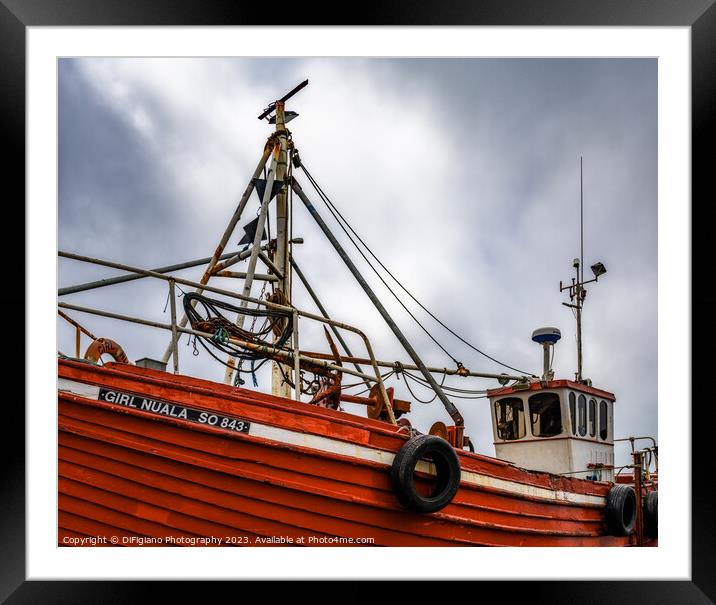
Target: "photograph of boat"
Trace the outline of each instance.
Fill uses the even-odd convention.
[[[434,60],[122,59],[60,59],[59,94],[58,485],[58,546],[658,546],[658,464],[656,374],[656,69],[654,60],[510,60],[450,59]],[[227,84],[234,97],[216,98],[203,78],[210,66],[216,82],[276,70],[257,90],[273,90],[249,116],[234,108],[248,106],[259,93]],[[475,104],[429,106],[430,87],[453,99],[448,82],[474,82],[486,86],[464,94]],[[238,174],[230,159],[217,159],[238,127],[250,168]],[[529,172],[508,171],[501,182],[489,170],[498,163],[522,165],[528,155]],[[208,117],[175,132],[171,120],[205,112]],[[379,99],[382,133],[369,125],[374,107],[365,99]],[[183,166],[170,180],[150,160]],[[199,191],[210,197],[183,205],[172,198]],[[425,114],[453,124],[437,136]],[[336,92],[327,74],[344,73],[345,92]],[[431,172],[456,178],[427,187]],[[344,185],[323,179],[327,169],[337,172]],[[506,129],[517,134],[512,147],[500,138]],[[478,220],[481,205],[494,212],[494,219]],[[601,147],[580,139],[591,128]],[[534,113],[544,106],[551,110],[537,123]],[[559,179],[545,176],[559,162]],[[445,157],[445,149],[459,149],[460,157]],[[163,107],[151,92],[162,89]]]

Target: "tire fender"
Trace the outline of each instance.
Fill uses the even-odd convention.
[[[636,495],[634,489],[630,486],[622,484],[615,484],[610,490],[607,496],[606,515],[606,522],[608,531],[611,535],[620,536],[628,536],[634,531],[636,523]]]
[[[408,509],[420,513],[432,513],[440,510],[450,503],[458,490],[460,482],[460,463],[454,448],[445,439],[432,435],[417,435],[405,443],[396,455],[391,467],[390,476],[392,488],[399,502]],[[431,461],[437,473],[434,487],[430,496],[425,496],[416,491],[415,470],[418,461],[424,458]]]
[[[644,499],[644,503],[643,507],[644,513],[644,528],[646,536],[654,538],[658,536],[658,491],[653,491],[647,493]]]

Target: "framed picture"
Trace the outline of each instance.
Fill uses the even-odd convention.
[[[8,546],[16,555],[0,593],[11,602],[40,599],[48,588],[65,600],[103,600],[110,583],[115,599],[127,599],[135,589],[119,579],[524,580],[509,585],[521,595],[571,603],[583,594],[641,602],[709,602],[716,594],[711,574],[714,521],[704,480],[710,453],[690,454],[705,443],[712,413],[706,406],[691,407],[689,351],[689,184],[705,183],[706,159],[696,146],[712,129],[714,9],[708,1],[670,7],[552,5],[535,14],[527,4],[449,7],[415,6],[407,18],[385,7],[353,24],[325,24],[307,9],[300,25],[210,6],[154,7],[143,14],[107,4],[100,11],[76,2],[58,15],[50,3],[1,7],[5,54],[3,103],[18,151],[6,166],[28,203],[27,408],[8,409],[8,422],[19,428],[8,453]],[[191,300],[199,274],[162,280],[165,323],[143,359],[131,326],[119,333],[134,365],[205,378],[217,356],[234,353],[223,381],[235,387],[262,386],[289,399],[321,401],[330,411],[312,421],[329,427],[335,371],[366,382],[361,364],[376,367],[375,419],[398,425],[396,412],[433,390],[439,414],[433,419],[422,405],[402,425],[409,439],[436,435],[465,451],[476,443],[483,458],[460,457],[457,482],[482,481],[483,466],[492,456],[560,478],[557,485],[505,476],[503,484],[529,485],[531,499],[553,490],[573,508],[610,501],[621,472],[662,484],[662,532],[653,549],[614,546],[644,546],[644,513],[633,514],[639,532],[623,539],[593,528],[564,529],[573,519],[502,541],[504,514],[484,511],[475,521],[459,520],[449,531],[455,545],[533,546],[504,549],[433,548],[444,536],[432,532],[422,548],[375,549],[367,567],[362,548],[177,549],[174,542],[156,543],[163,549],[66,548],[93,532],[77,507],[103,505],[107,487],[84,479],[113,465],[113,498],[134,498],[132,506],[157,506],[150,498],[136,505],[135,478],[107,445],[100,467],[76,458],[87,435],[57,423],[78,392],[54,407],[57,364],[61,380],[78,381],[85,342],[121,361],[122,348],[74,323],[88,310],[64,295],[84,282],[90,301],[109,310],[94,326],[134,305],[141,311],[149,286],[114,298],[96,285],[97,273],[67,262],[106,258],[105,268],[169,275],[171,263],[214,253],[209,265],[231,258],[238,243],[248,262],[244,273],[224,270],[222,284],[244,279],[245,293],[281,306],[299,269],[287,262],[294,245],[324,285],[342,275],[358,281],[325,305],[365,319],[372,335],[385,319],[391,341],[376,337],[389,359],[382,375],[370,345],[365,357],[339,352],[328,332],[328,357],[304,351],[314,334],[289,313],[283,320],[289,354],[274,348],[265,369],[229,346],[245,333],[207,326],[222,291],[208,284]],[[121,381],[104,384],[88,379],[98,402],[129,408],[120,417],[131,424],[155,416],[207,425],[200,383],[187,383],[188,399],[168,401],[166,384],[141,395]],[[343,247],[356,241],[439,327],[410,323],[393,305],[377,301],[378,281],[364,278]],[[447,319],[459,315],[464,302],[535,343],[485,346],[478,329],[459,329]],[[279,434],[226,408],[201,439],[225,428],[276,440]],[[566,269],[559,290],[568,309],[535,303],[548,270],[564,257]],[[286,440],[292,431],[342,457],[348,454],[305,425],[280,425]],[[284,525],[295,529],[313,514],[334,518],[309,497]],[[276,134],[251,178],[263,144],[245,149],[267,125],[246,112],[262,113]],[[242,191],[251,214],[232,219],[215,253],[227,209]],[[334,398],[338,411],[372,404],[367,394],[342,390]],[[568,469],[549,465],[566,442],[573,461],[590,438],[595,445]],[[171,535],[197,536],[218,519],[211,511]],[[635,472],[634,440],[659,432],[661,471],[656,440],[640,446],[647,474]],[[390,478],[403,507],[427,506],[430,498],[399,493],[400,478]],[[371,523],[386,546],[417,546],[388,539],[396,520]],[[502,384],[459,389],[453,379],[465,373]],[[312,291],[309,277],[296,301],[320,304],[325,285]],[[40,279],[48,258],[59,250],[58,280]],[[169,477],[171,468],[145,466],[139,458],[129,465],[147,475]],[[350,196],[359,184],[375,199],[360,209]],[[281,228],[281,198],[305,214],[293,224],[294,207]],[[264,312],[268,338],[283,338],[271,312]],[[436,350],[427,368],[409,342]],[[323,368],[302,389],[300,376],[320,360]],[[581,316],[586,283],[597,310]],[[433,474],[450,473],[435,445]],[[540,320],[560,312],[559,327],[540,328]],[[359,454],[380,465],[377,452],[362,444]],[[600,379],[611,378],[620,388],[614,400]],[[419,275],[427,275],[440,297],[421,288]],[[479,260],[447,268],[461,254]],[[184,515],[189,504],[180,503],[166,515]],[[689,101],[694,152],[689,161]],[[275,222],[266,208],[277,194]],[[478,397],[479,413],[461,401]],[[208,309],[206,318],[192,315],[192,307]],[[410,534],[410,521],[399,521],[402,535]],[[513,319],[526,304],[531,316]],[[483,367],[465,352],[490,360]],[[153,512],[142,522],[162,524]],[[225,311],[242,312],[222,298]],[[430,382],[443,366],[442,384]]]

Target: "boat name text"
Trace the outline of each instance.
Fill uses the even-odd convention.
[[[250,425],[248,421],[216,414],[211,412],[199,410],[175,404],[149,399],[126,393],[100,388],[98,400],[162,416],[185,420],[191,422],[237,432],[248,433]]]

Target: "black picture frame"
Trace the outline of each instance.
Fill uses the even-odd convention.
[[[353,19],[344,23],[320,5],[294,5],[282,22],[267,6],[216,0],[171,1],[107,0],[0,0],[0,93],[2,138],[6,152],[2,167],[6,209],[25,197],[25,44],[27,27],[57,25],[416,25],[690,26],[691,30],[692,88],[692,242],[708,242],[708,229],[711,223],[707,197],[713,170],[714,113],[716,101],[716,0],[558,0],[539,2],[532,0],[467,0],[364,3],[345,7]],[[682,401],[667,403],[678,406],[692,417],[692,493],[682,495],[692,506],[692,581],[626,581],[510,582],[509,598],[552,603],[716,603],[716,539],[716,507],[711,491],[711,434],[714,418],[713,406],[708,398],[691,408],[691,385],[684,385]],[[12,389],[3,405],[2,512],[0,519],[2,552],[0,568],[0,599],[9,603],[126,603],[138,598],[171,598],[169,592],[179,589],[183,600],[199,601],[207,598],[203,583],[120,582],[59,582],[25,581],[25,472],[24,409]],[[17,364],[25,360],[16,344],[24,341],[16,315],[25,307],[24,287],[6,285],[4,302],[13,308],[14,321],[6,322],[6,329],[18,331],[5,341]],[[697,288],[692,296],[693,318],[699,328],[697,342],[712,343],[713,324],[703,319],[715,300],[706,288]],[[370,583],[356,582],[350,589],[344,585],[323,587],[312,599],[362,603]],[[269,595],[258,583],[244,583],[241,598],[282,599],[294,595],[294,583],[273,584]],[[400,599],[431,599],[430,590],[421,582],[410,582],[399,588]],[[708,276],[707,261],[714,255],[694,250],[692,276]],[[710,355],[693,355],[692,376],[708,378]],[[455,585],[442,585],[437,590],[440,599],[458,598]],[[477,599],[487,587],[482,584],[468,587]],[[503,594],[505,585],[489,587]],[[697,208],[701,217],[693,222]]]

